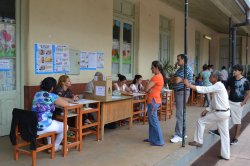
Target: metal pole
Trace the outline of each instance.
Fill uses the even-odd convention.
[[[232,49],[232,33],[231,32],[232,20],[230,16],[229,21],[229,52],[228,65],[228,69],[232,70],[231,69],[230,66],[231,68],[231,63]],[[232,72],[230,71],[229,71],[230,73]]]
[[[184,63],[184,79],[186,79],[187,75],[186,66],[187,68],[187,57],[188,41],[188,25],[187,27],[188,21],[188,0],[185,0],[185,14],[184,23],[185,21],[184,26],[184,56],[185,54]],[[186,127],[186,86],[184,85],[183,102],[183,123],[182,140],[182,147],[185,147],[185,143]]]
[[[248,34],[247,32],[246,41],[246,66],[248,63]]]
[[[232,62],[231,66],[233,67],[235,64],[236,50],[236,29],[234,26],[232,29]]]
[[[247,77],[248,67],[248,32],[246,35],[246,62],[245,73],[245,77]]]

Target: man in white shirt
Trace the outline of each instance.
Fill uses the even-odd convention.
[[[226,86],[224,87],[227,87],[228,73],[225,66],[223,66],[221,71],[222,77],[222,81],[221,79],[222,83]]]
[[[211,102],[210,107],[206,108],[201,114],[201,117],[198,119],[196,127],[194,136],[194,140],[193,142],[189,142],[189,145],[194,146],[201,147],[203,143],[203,136],[205,128],[205,124],[213,123],[217,124],[221,137],[221,152],[220,159],[230,160],[230,147],[229,142],[230,144],[229,131],[229,125],[230,109],[227,90],[226,90],[225,86],[221,83],[221,73],[218,71],[216,71],[212,73],[210,77],[210,82],[214,85],[208,87],[191,85],[188,81],[189,80],[184,80],[184,84],[188,87],[193,88],[191,89],[197,90],[198,93],[212,93],[212,98]]]

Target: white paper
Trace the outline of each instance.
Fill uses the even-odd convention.
[[[80,56],[80,69],[83,69],[81,70],[86,69],[88,68],[88,52],[86,51],[81,51]]]
[[[69,52],[69,47],[66,45],[55,45],[55,50],[54,67],[54,72],[58,73],[62,72],[66,73],[70,71],[70,67]]]
[[[105,86],[96,86],[96,90],[95,88],[96,92],[96,94],[94,95],[101,96],[105,96]]]
[[[95,52],[88,52],[88,69],[96,69],[97,67],[97,53]]]
[[[11,70],[10,60],[8,59],[0,59],[0,70]]]
[[[104,68],[104,53],[100,52],[98,52],[97,55],[97,68]]]

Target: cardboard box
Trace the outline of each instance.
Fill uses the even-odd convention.
[[[94,93],[93,95],[95,100],[105,101],[112,100],[112,77],[110,76],[105,76],[103,77],[96,77],[98,78],[94,80]]]

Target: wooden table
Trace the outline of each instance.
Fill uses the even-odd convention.
[[[133,110],[133,97],[131,96],[112,96],[112,100],[105,101],[101,101],[101,140],[105,139],[104,138],[104,125],[109,123],[129,118],[129,128],[133,127],[132,126],[133,116],[132,112]]]

